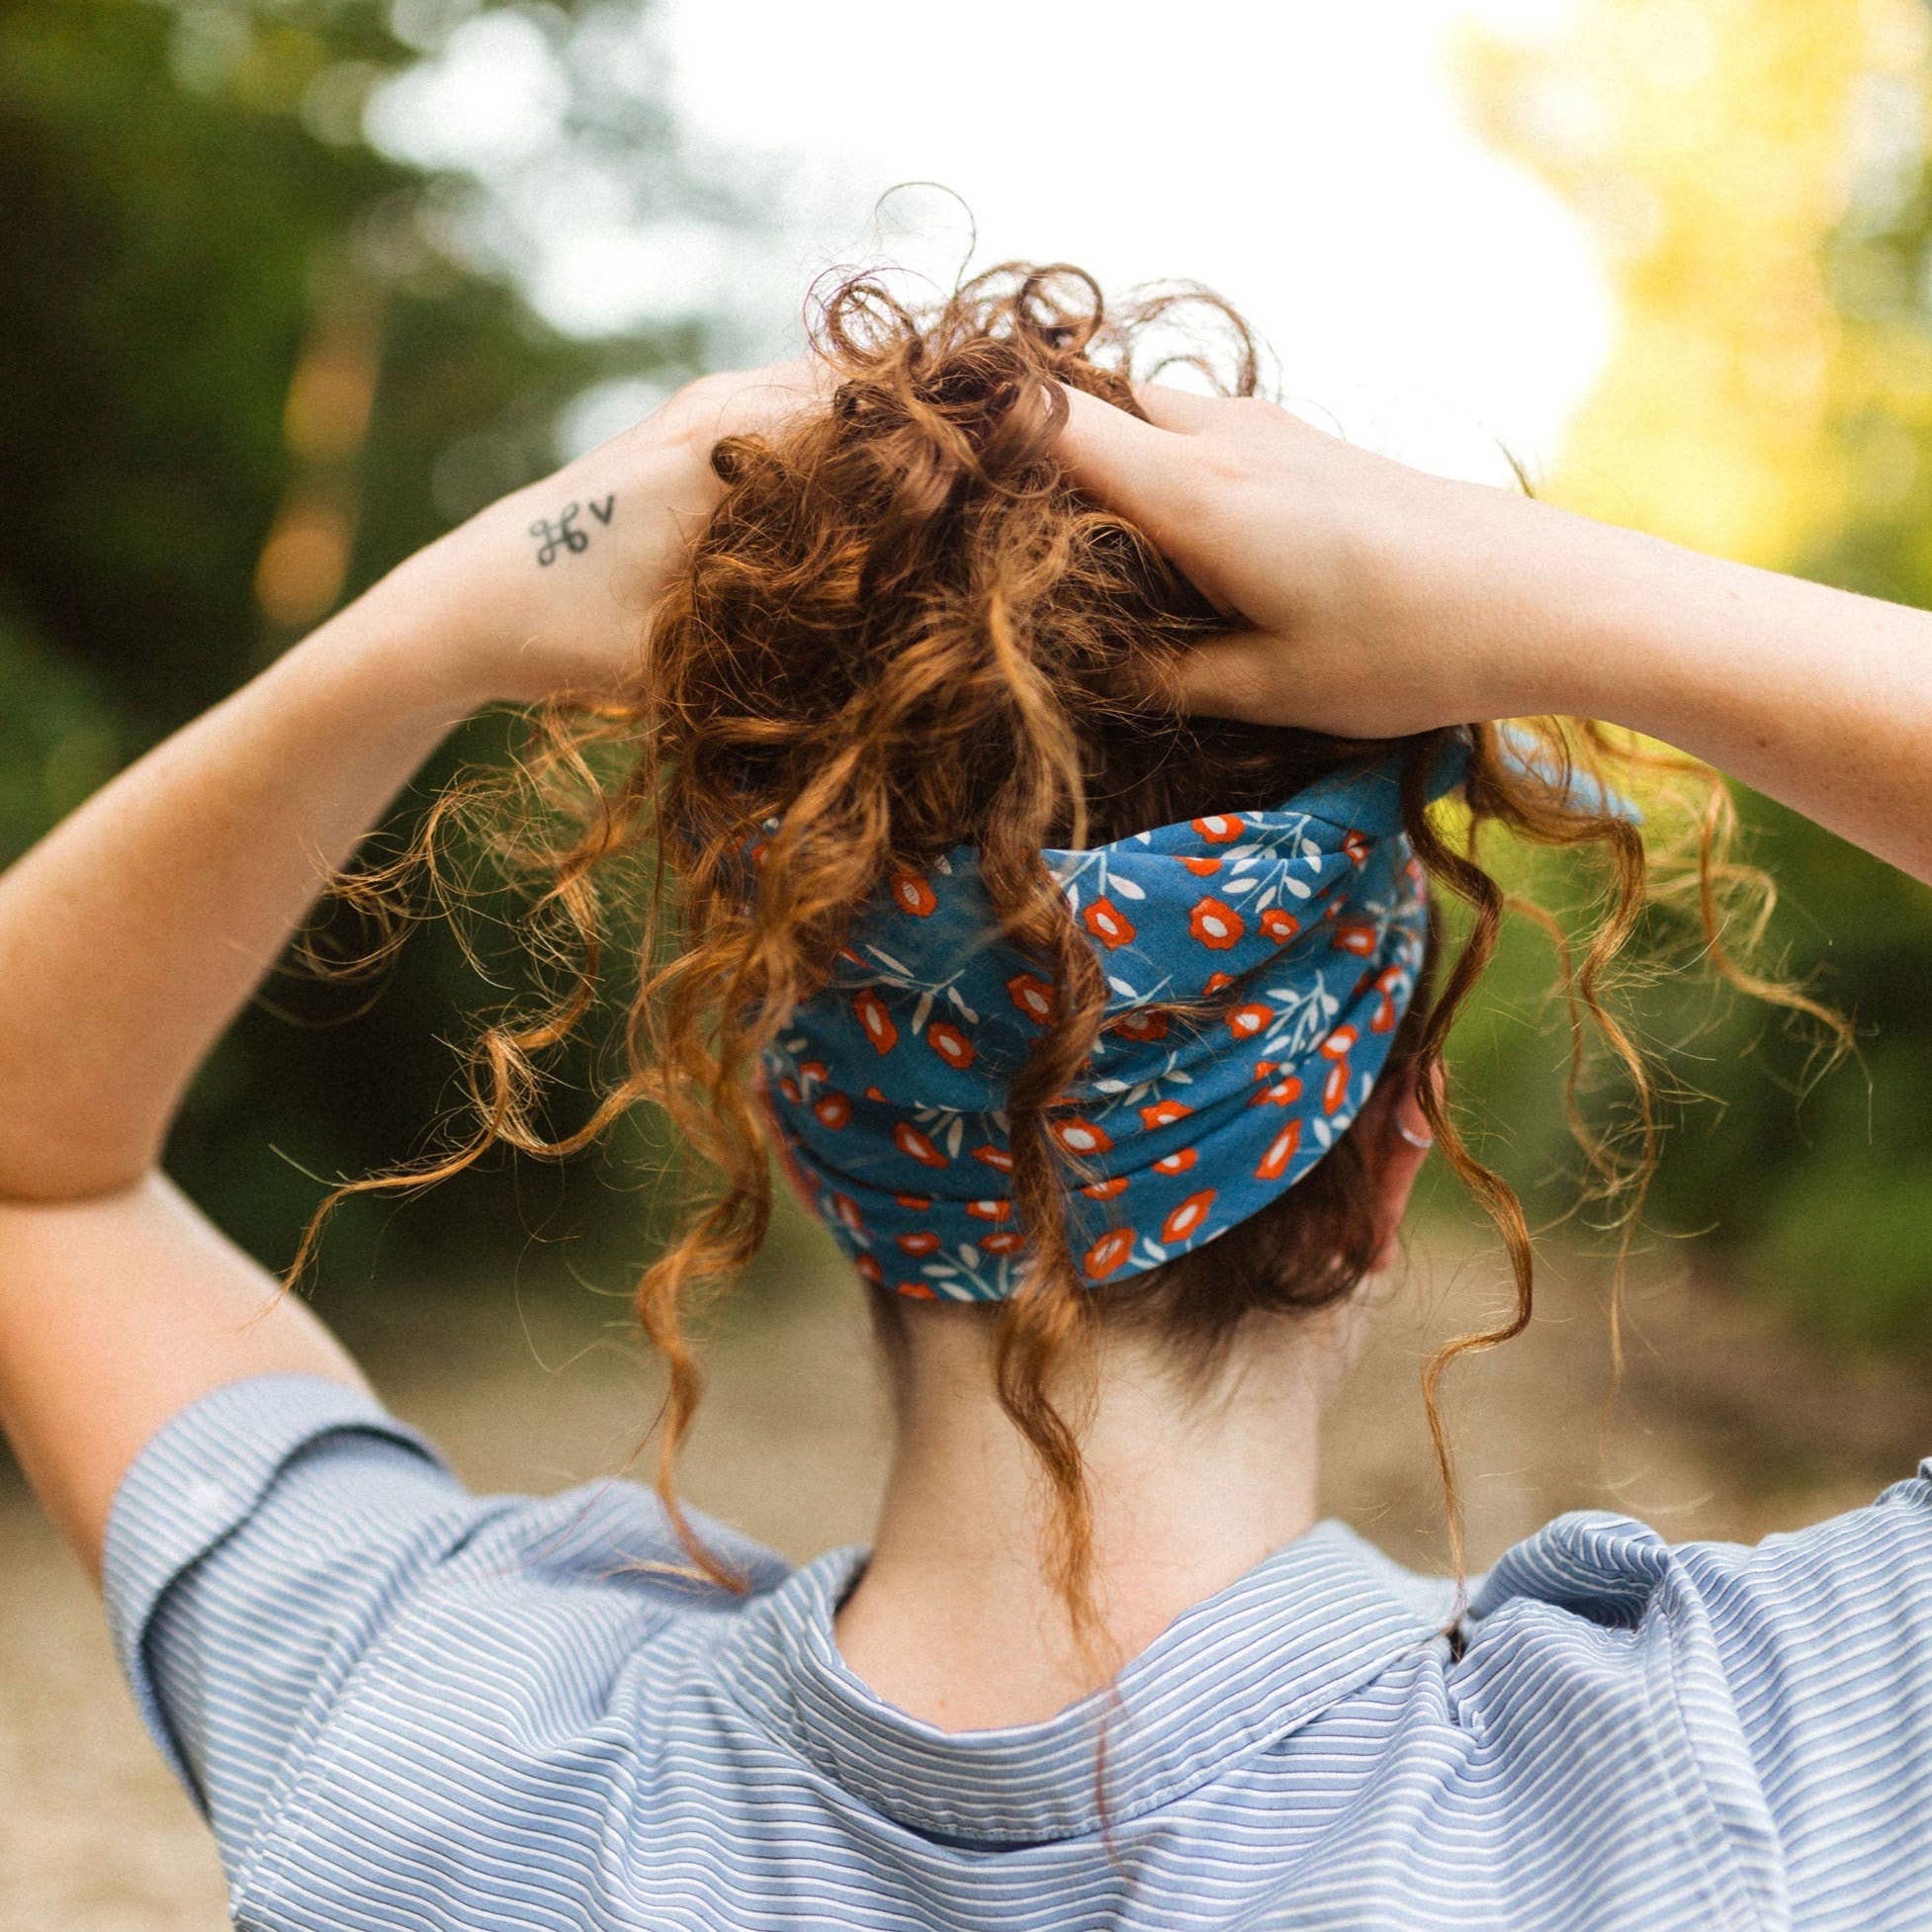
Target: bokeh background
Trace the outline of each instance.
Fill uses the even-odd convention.
[[[1231,297],[1272,342],[1286,399],[1372,445],[1446,472],[1506,481],[1513,460],[1553,499],[1729,556],[1915,603],[1932,602],[1932,7],[1914,0],[1396,0],[1353,10],[1295,0],[1114,1],[1101,18],[1054,0],[907,5],[866,24],[774,0],[6,0],[0,39],[0,860],[13,856],[105,778],[441,529],[637,417],[688,375],[796,346],[807,288],[831,265],[889,262],[935,283],[1009,256],[1080,261],[1111,288],[1190,275]],[[1679,1533],[1753,1537],[1862,1499],[1930,1449],[1932,907],[1923,891],[1761,801],[1742,799],[1753,854],[1779,881],[1769,957],[1856,1019],[1858,1057],[1817,1080],[1813,1039],[1711,989],[1680,954],[1636,997],[1639,1021],[1686,1089],[1631,1277],[1629,1367],[1613,1388],[1604,1308],[1609,1242],[1575,1215],[1546,947],[1517,936],[1457,1041],[1457,1080],[1484,1146],[1547,1223],[1545,1307],[1530,1337],[1462,1377],[1457,1411],[1477,1562],[1563,1507],[1625,1507]],[[651,1417],[651,1375],[625,1340],[622,1293],[655,1238],[661,1138],[640,1121],[603,1157],[565,1169],[497,1166],[421,1200],[344,1211],[313,1290],[392,1395],[483,1484],[541,1488],[621,1465]],[[195,1819],[139,1739],[80,1579],[0,1467],[0,1921],[103,1932],[221,1923],[221,1885]],[[169,1156],[176,1175],[239,1240],[280,1266],[326,1181],[417,1152],[453,1100],[451,1040],[506,994],[508,943],[485,980],[432,923],[378,987],[279,973],[198,1083]],[[879,1447],[852,1296],[811,1229],[790,1222],[717,1337],[718,1386],[689,1470],[692,1493],[799,1555],[865,1534]],[[1443,1541],[1414,1378],[1426,1346],[1494,1301],[1501,1277],[1479,1227],[1438,1186],[1337,1431],[1331,1501],[1404,1558],[1439,1560]],[[396,833],[462,760],[502,756],[511,723],[484,718],[460,735],[399,811]],[[1593,883],[1514,862],[1511,878],[1581,905]]]

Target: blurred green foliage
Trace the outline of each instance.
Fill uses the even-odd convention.
[[[1617,303],[1616,341],[1595,391],[1573,418],[1549,492],[1568,505],[1712,552],[1919,606],[1932,601],[1932,11],[1920,0],[1842,10],[1800,0],[1731,0],[1716,34],[1707,0],[1579,0],[1550,34],[1475,34],[1464,51],[1470,104],[1492,139],[1565,197],[1592,237]],[[1858,1053],[1827,1072],[1814,1056],[1818,1035],[1746,999],[1714,999],[1694,955],[1636,1003],[1644,1035],[1707,1099],[1684,1109],[1657,1180],[1651,1219],[1661,1236],[1691,1236],[1699,1273],[1784,1304],[1812,1331],[1847,1344],[1932,1353],[1932,1115],[1923,1103],[1932,1042],[1932,908],[1922,887],[1761,799],[1741,796],[1748,855],[1773,875],[1781,897],[1759,967],[1802,985],[1854,1022]],[[1470,1034],[1486,1099],[1554,1159],[1550,1113],[1527,1090],[1546,1076],[1546,1050],[1477,1025]]]
[[[1763,798],[1742,798],[1749,851],[1775,877],[1780,897],[1766,958],[1854,1023],[1857,1052],[1810,1085],[1817,1029],[1783,1026],[1750,1002],[1732,1002],[1701,1043],[1703,1082],[1722,1110],[1701,1109],[1674,1145],[1659,1187],[1659,1208],[1683,1227],[1712,1226],[1710,1247],[1818,1333],[1843,1344],[1932,1353],[1932,898],[1886,865]],[[1785,563],[1801,575],[1913,606],[1932,606],[1932,158],[1921,144],[1852,204],[1821,251],[1820,272],[1837,330],[1843,368],[1821,425],[1820,466],[1841,478],[1830,515],[1815,520]]]
[[[696,321],[617,342],[566,339],[460,236],[483,191],[471,178],[405,166],[361,136],[361,102],[482,8],[421,0],[12,0],[0,22],[0,859],[13,855],[130,757],[237,684],[289,639],[257,601],[256,572],[280,508],[313,483],[353,541],[340,586],[349,595],[483,500],[552,467],[557,410],[597,379],[693,368],[702,350]],[[422,1145],[426,1125],[451,1103],[453,1013],[488,996],[433,926],[412,940],[383,994],[281,975],[223,1044],[191,1098],[168,1157],[175,1172],[232,1232],[266,1258],[286,1257],[324,1178],[383,1167]],[[366,1273],[379,1239],[384,1269],[493,1253],[531,1224],[634,1236],[634,1199],[535,1176],[505,1188],[498,1172],[414,1213],[377,1205],[344,1213],[326,1246],[332,1271]],[[366,437],[358,433],[358,396],[322,391],[297,423],[290,389],[307,347],[344,316],[375,378]],[[642,178],[670,137],[660,108],[640,101],[604,158]],[[422,777],[415,798],[501,738],[502,721],[482,721]],[[528,8],[567,82],[575,9]]]

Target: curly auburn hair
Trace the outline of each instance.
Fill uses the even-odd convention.
[[[1641,751],[1586,720],[1528,721],[1542,750],[1530,769],[1479,723],[1462,807],[1424,808],[1424,779],[1445,733],[1377,743],[1180,715],[1168,675],[1181,655],[1223,621],[1135,527],[1079,491],[1054,454],[1068,385],[1139,414],[1132,384],[1183,360],[1223,394],[1252,398],[1262,387],[1258,343],[1234,309],[1204,290],[1179,285],[1111,312],[1084,271],[1010,263],[917,308],[871,275],[842,280],[817,305],[813,342],[837,381],[829,405],[770,434],[722,440],[711,457],[725,493],[650,618],[648,669],[633,702],[548,709],[513,771],[470,776],[438,803],[412,854],[344,888],[376,905],[474,809],[513,807],[497,850],[534,889],[535,930],[566,971],[544,1010],[485,1027],[471,1063],[477,1131],[446,1155],[339,1187],[316,1213],[292,1277],[330,1206],[349,1193],[441,1181],[500,1142],[548,1157],[578,1152],[641,1101],[661,1107],[692,1157],[693,1183],[673,1238],[637,1284],[636,1309],[668,1373],[657,1482],[693,1561],[721,1583],[735,1581],[688,1530],[671,1479],[702,1386],[685,1317],[738,1276],[764,1241],[772,1212],[771,1128],[758,1097],[758,1058],[796,1005],[824,983],[854,916],[891,871],[972,843],[1005,931],[1057,987],[1056,1016],[1011,1089],[1010,1110],[1014,1204],[1034,1260],[1021,1292],[995,1306],[997,1396],[1049,1477],[1053,1519],[1044,1560],[1091,1659],[1098,1630],[1090,1599],[1093,1525],[1078,1437],[1062,1398],[1101,1321],[1142,1323],[1198,1367],[1217,1358],[1249,1320],[1329,1304],[1357,1287],[1381,1241],[1361,1121],[1299,1185],[1205,1248],[1098,1293],[1082,1285],[1059,1211],[1068,1177],[1045,1124],[1094,1046],[1106,992],[1100,970],[1040,855],[1202,813],[1272,807],[1335,767],[1385,753],[1402,758],[1405,825],[1433,888],[1464,903],[1466,933],[1451,958],[1432,929],[1431,968],[1398,1034],[1383,1089],[1408,1072],[1445,1157],[1500,1230],[1515,1277],[1515,1306],[1496,1326],[1447,1342],[1426,1364],[1424,1391],[1460,1570],[1459,1521],[1437,1388],[1450,1361],[1520,1334],[1533,1310],[1533,1250],[1516,1193],[1468,1149],[1437,1085],[1449,1026],[1489,963],[1511,899],[1476,854],[1492,824],[1533,844],[1595,850],[1609,879],[1600,920],[1575,950],[1550,916],[1525,905],[1553,937],[1571,1027],[1570,1117],[1596,1189],[1636,1209],[1658,1149],[1644,1060],[1603,1000],[1606,974],[1651,902],[1689,899],[1717,969],[1745,990],[1827,1018],[1803,995],[1746,974],[1722,947],[1729,890],[1754,878],[1727,858],[1733,819],[1721,780],[1685,760]],[[580,1128],[553,1137],[535,1119],[543,1056],[575,1033],[605,988],[612,914],[645,898],[652,913],[623,967],[625,1061]],[[1687,781],[1697,793],[1680,848],[1648,855],[1637,827],[1573,795],[1569,778],[1636,765]],[[1591,1037],[1628,1072],[1634,1130],[1613,1143],[1587,1128],[1574,1094]],[[741,855],[759,827],[779,820],[750,889]]]

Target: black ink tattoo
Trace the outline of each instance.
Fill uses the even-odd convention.
[[[588,547],[589,533],[576,527],[575,521],[581,506],[574,500],[564,507],[555,520],[539,518],[530,525],[529,534],[540,542],[536,560],[539,566],[548,567],[562,552],[578,553]],[[614,514],[614,492],[600,501],[590,500],[588,507],[601,525],[608,527]]]
[[[536,563],[546,567],[553,563],[562,549],[572,553],[581,552],[588,544],[587,534],[575,528],[574,521],[579,509],[578,503],[571,502],[560,513],[555,522],[541,518],[531,523],[529,535],[541,541]]]

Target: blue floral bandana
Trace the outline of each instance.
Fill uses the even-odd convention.
[[[1048,1131],[1074,1163],[1068,1235],[1090,1285],[1155,1268],[1222,1233],[1291,1186],[1341,1138],[1370,1095],[1414,991],[1427,931],[1426,881],[1401,825],[1399,759],[1323,780],[1274,810],[1208,815],[1086,850],[1043,853],[1099,959],[1110,993],[1090,1065],[1048,1116]],[[765,1057],[766,1098],[799,1187],[869,1280],[921,1298],[984,1300],[1010,1296],[1022,1276],[1024,1238],[1014,1224],[1005,1097],[1054,1011],[1054,987],[1001,936],[971,847],[958,847],[922,872],[899,871],[855,924],[832,983],[801,1006]],[[1436,799],[1461,781],[1468,746],[1449,745],[1428,790]],[[1210,1010],[1192,1017],[1159,1009],[1205,999]]]

